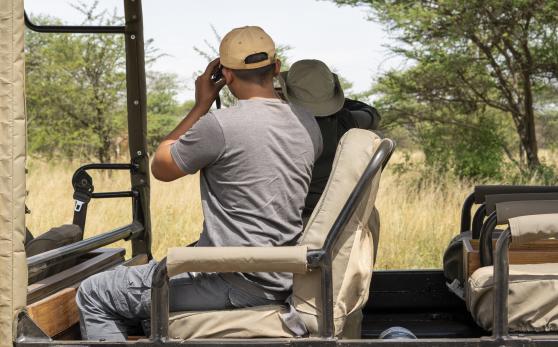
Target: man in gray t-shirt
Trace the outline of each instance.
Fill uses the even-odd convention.
[[[153,158],[152,173],[158,180],[169,181],[200,171],[202,207],[204,214],[204,224],[198,246],[282,246],[295,244],[302,233],[302,221],[301,216],[314,162],[321,152],[322,142],[320,130],[313,116],[280,100],[273,89],[273,77],[280,72],[280,62],[276,59],[274,42],[260,27],[245,27],[232,30],[222,39],[219,58],[209,64],[206,70],[196,81],[196,102],[194,108],[160,144]],[[151,277],[157,263],[153,261],[146,265],[128,268],[122,267],[90,277],[81,284],[76,299],[80,312],[82,337],[89,340],[102,339],[113,341],[124,341],[130,327],[149,317]],[[281,303],[288,296],[292,281],[288,273],[268,273],[192,274],[186,273],[170,279],[169,302],[171,311],[206,310],[224,309]],[[239,101],[236,105],[227,109],[210,111],[210,107],[225,83]]]
[[[308,189],[314,161],[317,157],[321,144],[320,130],[312,115],[296,109],[278,98],[252,98],[240,100],[236,106],[210,112],[204,116],[185,134],[172,144],[170,151],[174,161],[184,173],[192,174],[200,170],[202,205],[204,216],[204,225],[198,246],[271,246],[294,245],[301,233],[302,227],[301,212]],[[243,286],[255,294],[273,298],[284,298],[290,288],[291,280],[289,274],[265,273],[239,275],[221,275],[228,281],[237,286]]]

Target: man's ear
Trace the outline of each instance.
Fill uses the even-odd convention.
[[[226,84],[229,85],[234,81],[234,73],[229,69],[225,67],[223,67],[222,70],[223,75],[225,79]]]
[[[281,61],[278,59],[276,59],[275,64],[275,66],[273,74],[274,77],[278,75],[279,75],[279,74],[281,70]]]

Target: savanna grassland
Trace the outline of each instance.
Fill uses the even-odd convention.
[[[451,237],[458,232],[461,202],[471,190],[473,185],[447,179],[443,182],[419,180],[416,172],[410,171],[402,175],[395,174],[392,166],[388,166],[382,178],[377,204],[381,217],[381,230],[380,245],[376,268],[441,268],[442,254]],[[168,184],[151,179],[151,210],[153,229],[153,253],[158,260],[164,256],[168,247],[188,244],[198,237],[203,221],[199,193],[199,177],[195,174]],[[72,189],[70,181],[72,173],[80,165],[72,162],[54,164],[32,158],[29,164],[28,189],[28,205],[32,212],[27,219],[27,225],[34,234],[39,234],[51,227],[71,222],[73,211]],[[89,206],[86,228],[86,238],[128,223],[131,219],[131,205],[129,199],[92,200]],[[129,188],[129,179],[126,173],[116,172],[109,176],[105,173],[94,173],[95,191],[124,190]],[[402,157],[395,155],[391,162],[397,162]],[[128,247],[122,242],[115,245]]]
[[[330,0],[340,5],[361,5],[371,12],[367,19],[385,27],[393,42],[389,47],[389,57],[400,57],[402,64],[378,73],[373,79],[371,89],[352,94],[350,81],[340,76],[347,96],[373,104],[382,116],[382,129],[402,145],[384,174],[377,203],[381,216],[381,234],[377,268],[425,268],[440,267],[443,252],[450,238],[458,232],[461,203],[481,176],[488,183],[558,184],[556,151],[558,147],[558,66],[555,53],[558,41],[558,24],[554,15],[558,8],[557,1],[524,1],[509,7],[507,2],[448,2],[441,6],[424,6],[419,2],[409,2],[409,6],[400,6],[398,2]],[[125,78],[124,39],[109,35],[42,35],[31,31],[26,34],[26,92],[29,152],[38,157],[49,157],[54,153],[63,158],[88,157],[97,162],[117,162],[118,148],[126,142]],[[151,210],[153,229],[153,253],[160,259],[169,246],[183,245],[197,239],[202,223],[197,175],[171,183],[152,182]],[[73,204],[70,180],[73,171],[83,162],[32,160],[29,164],[28,182],[30,215],[26,224],[36,234],[71,220]],[[151,150],[169,133],[193,105],[193,100],[178,101],[186,87],[179,77],[183,70],[172,72],[155,71],[153,64],[147,64],[147,137]],[[129,223],[131,219],[130,200],[96,200],[90,204],[86,237]],[[85,25],[97,25],[120,22],[116,12],[104,11],[95,4],[78,6]],[[130,186],[127,174],[115,172],[110,176],[102,172],[95,177],[96,191],[123,190]],[[147,52],[146,62],[154,62],[161,56],[156,42]],[[56,18],[37,15],[32,20],[42,24],[58,23]],[[278,49],[287,67],[290,45]],[[214,52],[209,42],[208,51],[194,48],[201,56],[210,58]],[[230,94],[221,93],[225,105],[231,103]],[[507,20],[491,21],[494,12]],[[402,148],[412,153],[408,162]]]

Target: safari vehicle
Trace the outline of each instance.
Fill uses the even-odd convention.
[[[269,248],[173,248],[155,271],[153,283],[150,331],[122,343],[81,340],[75,295],[78,284],[90,275],[117,265],[128,266],[145,263],[150,259],[149,164],[146,152],[146,99],[141,0],[124,0],[125,26],[111,27],[37,26],[24,17],[23,0],[0,0],[0,238],[0,347],[79,346],[277,345],[454,346],[558,346],[558,187],[479,186],[464,202],[460,232],[447,249],[444,270],[373,271],[374,244],[378,242],[379,223],[373,208],[381,173],[395,147],[392,141],[363,130],[350,130],[341,141],[329,183],[297,246]],[[31,240],[25,241],[25,151],[24,62],[23,45],[24,23],[32,30],[46,32],[125,34],[130,164],[89,164],[78,168],[72,179],[75,203],[74,225],[48,231],[37,254],[28,257]],[[168,313],[168,277],[185,271],[287,271],[295,273],[292,301],[284,306],[269,306],[223,311]],[[82,239],[89,199],[132,198],[133,218],[130,224],[91,238]],[[88,172],[99,169],[129,171],[131,190],[96,193]],[[279,316],[294,308],[302,317],[309,334],[298,334],[286,328]],[[124,249],[102,248],[120,240],[129,240],[132,245],[132,254],[125,257]]]

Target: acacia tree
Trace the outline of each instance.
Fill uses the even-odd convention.
[[[401,54],[413,62],[412,74],[423,73],[422,77],[430,75],[430,68],[443,68],[433,83],[415,85],[416,89],[408,92],[423,103],[455,105],[467,110],[486,108],[508,115],[514,125],[520,147],[520,157],[523,163],[531,172],[540,166],[536,131],[537,95],[544,89],[555,89],[558,73],[558,23],[556,16],[558,5],[557,1],[531,0],[456,1],[450,0],[334,0],[337,4],[360,5],[368,6],[372,11],[373,17],[385,24],[402,45],[393,48],[394,52]],[[392,84],[400,82],[403,89],[407,80],[393,71],[385,77]],[[432,115],[419,111],[418,119],[428,120]]]
[[[31,153],[49,156],[59,155],[67,158],[84,157],[102,162],[110,162],[119,152],[121,140],[126,138],[125,52],[123,36],[119,35],[98,34],[92,35],[66,34],[42,34],[30,31],[26,35],[27,110],[29,126],[29,148]],[[163,132],[171,129],[178,120],[172,117],[174,111],[180,112],[180,106],[175,99],[181,86],[176,75],[148,72],[148,103],[149,123],[148,136],[151,147],[161,138]],[[84,16],[82,25],[116,25],[124,20],[115,14],[97,10],[97,1],[91,4],[79,3],[75,8]],[[152,40],[146,40],[146,62],[148,66],[161,56],[151,46]],[[34,15],[33,21],[43,24],[63,24],[59,19]]]
[[[123,130],[125,79],[124,41],[120,35],[43,34],[28,32],[26,36],[26,50],[27,98],[30,140],[30,151],[49,155],[60,154],[70,158],[77,155],[94,157],[101,162],[110,162],[113,155],[113,139]],[[113,25],[121,19],[114,15],[96,11],[97,2],[92,5],[79,4],[76,8],[84,15],[83,25]],[[38,17],[33,19],[42,24],[62,23],[55,18]]]
[[[177,75],[173,73],[155,72],[147,72],[147,104],[148,126],[147,132],[148,152],[153,153],[164,137],[170,133],[183,118],[194,106],[194,100],[188,100],[182,103],[177,100],[178,94],[183,87]]]

